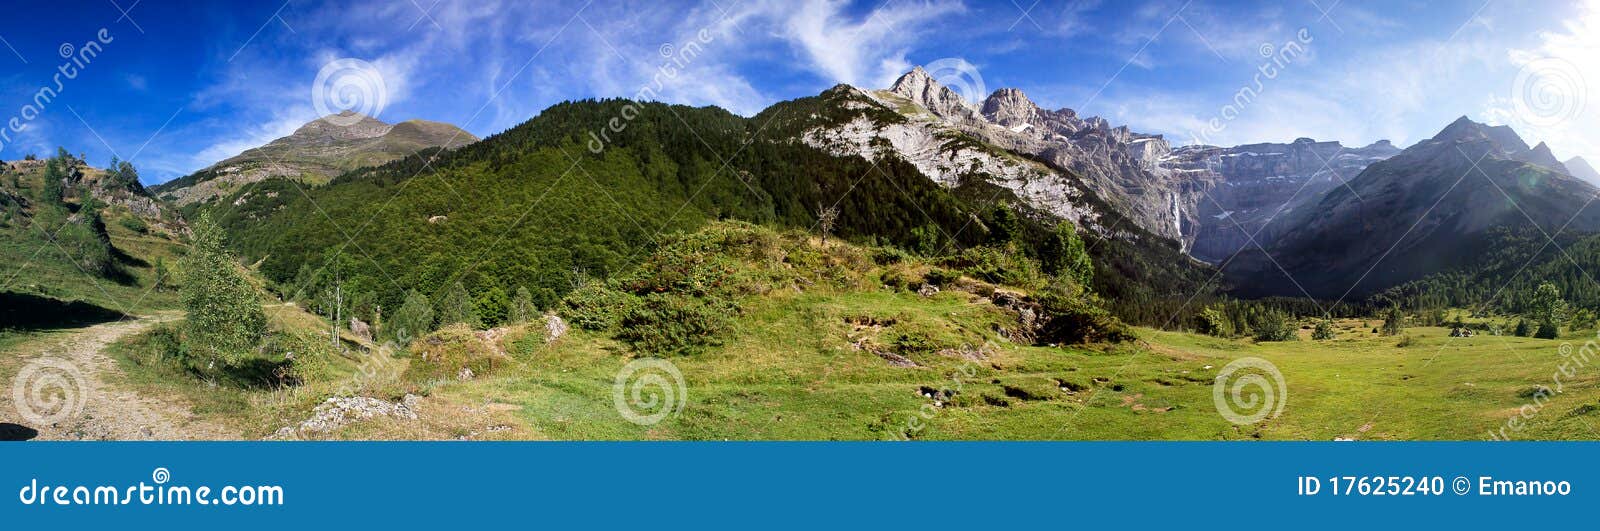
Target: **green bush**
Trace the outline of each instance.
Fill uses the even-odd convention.
[[[1028,289],[1037,289],[1045,285],[1045,278],[1036,262],[1013,249],[983,246],[966,249],[948,264],[959,269],[965,274],[986,282],[1020,287]]]
[[[1534,334],[1534,337],[1540,339],[1556,339],[1559,335],[1559,325],[1553,322],[1541,322]]]
[[[1204,334],[1219,337],[1232,337],[1237,333],[1232,321],[1224,312],[1217,308],[1207,308],[1198,313],[1198,331]]]
[[[1273,310],[1269,310],[1259,315],[1252,327],[1255,332],[1255,339],[1259,342],[1291,341],[1297,339],[1295,326],[1284,313]]]
[[[1067,290],[1051,288],[1042,292],[1036,297],[1042,311],[1041,319],[1046,319],[1037,339],[1041,343],[1066,344],[1099,343],[1105,342],[1114,343],[1130,341],[1138,339],[1130,328],[1095,303],[1093,299]]]
[[[961,273],[941,268],[932,268],[924,274],[924,281],[929,284],[942,287],[953,283],[961,278]]]
[[[623,318],[618,338],[644,353],[657,355],[691,353],[703,347],[722,343],[720,334],[731,327],[730,315],[737,312],[737,308],[727,303],[717,304],[701,299],[670,294],[653,294],[643,298],[643,303],[636,307]]]
[[[1513,335],[1517,337],[1528,337],[1531,332],[1530,326],[1525,319],[1519,319],[1513,330]]]
[[[562,301],[560,314],[577,327],[589,330],[608,330],[620,324],[625,317],[641,304],[639,298],[597,281],[588,284],[568,294]]]
[[[1384,336],[1392,336],[1401,334],[1405,326],[1405,316],[1396,305],[1390,308],[1385,314],[1384,320],[1379,333]]]
[[[1327,319],[1322,319],[1317,322],[1311,336],[1312,340],[1331,340],[1335,338],[1335,333],[1332,325],[1332,321]]]
[[[425,335],[433,330],[434,318],[434,312],[430,301],[426,296],[415,290],[411,290],[407,294],[402,305],[389,322],[384,331],[390,339],[402,346],[408,345],[413,339]]]
[[[453,324],[465,324],[471,328],[482,328],[482,323],[478,316],[475,303],[461,282],[454,282],[444,294],[440,301],[435,306],[440,327]]]

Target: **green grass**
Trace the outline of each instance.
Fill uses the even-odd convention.
[[[1266,343],[1140,328],[1138,342],[1066,347],[1012,344],[999,331],[1017,326],[1016,316],[980,295],[996,288],[964,277],[930,297],[919,296],[905,281],[891,288],[882,281],[926,268],[920,261],[874,266],[864,249],[837,243],[828,248],[802,234],[768,234],[750,226],[725,224],[666,248],[639,273],[622,279],[624,288],[682,297],[697,285],[725,301],[729,325],[710,342],[666,357],[686,382],[671,398],[683,408],[653,425],[635,425],[619,413],[613,395],[618,373],[646,347],[624,342],[617,329],[573,331],[548,344],[540,326],[517,326],[485,345],[509,358],[465,381],[450,377],[456,370],[376,382],[357,392],[392,401],[412,392],[423,397],[420,420],[372,419],[327,435],[333,438],[467,438],[674,440],[972,440],[1003,439],[1171,440],[1438,440],[1484,439],[1500,428],[1561,369],[1563,343],[1579,358],[1592,331],[1570,332],[1559,341],[1489,335],[1451,339],[1446,327],[1409,327],[1403,337],[1376,335],[1377,319],[1335,321],[1333,341],[1310,341],[1311,322],[1295,323],[1296,340]],[[197,404],[197,414],[235,425],[254,437],[299,420],[357,368],[351,360],[337,361],[312,384],[284,389],[212,389],[188,379],[124,364],[137,382],[155,391],[180,393]],[[1517,439],[1600,439],[1590,425],[1600,421],[1600,358],[1560,378],[1561,392],[1547,399],[1522,429],[1506,434]],[[1249,357],[1266,359],[1286,381],[1281,415],[1237,426],[1221,414],[1213,398],[1216,377],[1230,362]],[[479,349],[478,336],[455,332],[453,342],[438,341],[399,359],[413,368],[451,358],[454,349]],[[279,305],[274,327],[321,333],[322,319]]]

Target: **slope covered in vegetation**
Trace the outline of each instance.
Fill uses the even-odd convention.
[[[458,282],[473,300],[527,288],[541,309],[591,280],[626,274],[658,245],[663,234],[694,229],[714,220],[735,219],[775,227],[810,229],[818,225],[818,212],[831,208],[838,213],[831,226],[838,237],[859,243],[889,245],[931,256],[950,256],[997,238],[1015,238],[1024,254],[1037,257],[1060,220],[1033,210],[978,176],[952,188],[942,187],[893,154],[874,160],[830,155],[793,140],[795,131],[857,110],[829,94],[780,104],[748,120],[719,109],[634,103],[622,99],[558,104],[518,127],[452,152],[431,151],[380,167],[353,171],[320,188],[275,178],[256,183],[207,208],[215,211],[246,261],[262,260],[261,271],[285,296],[323,306],[319,299],[336,285],[360,304],[347,310],[370,322],[381,307],[398,308],[412,289],[439,304]],[[1209,271],[1131,225],[1113,235],[1083,234],[1096,265],[1096,288],[1115,296],[1118,312],[1153,322],[1156,311],[1141,311],[1140,301],[1181,298],[1199,290]]]

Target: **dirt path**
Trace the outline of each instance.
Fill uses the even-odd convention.
[[[195,419],[187,405],[160,398],[145,396],[107,382],[104,376],[121,370],[103,351],[106,346],[124,336],[141,332],[167,318],[147,317],[52,334],[11,349],[19,357],[18,369],[0,389],[0,422],[14,423],[37,432],[36,440],[149,440],[238,439],[240,435],[219,425]]]

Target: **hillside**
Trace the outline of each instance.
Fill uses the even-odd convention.
[[[633,103],[623,100],[572,102],[554,106],[524,124],[455,151],[426,153],[375,168],[356,170],[303,195],[282,179],[269,179],[216,203],[219,220],[247,261],[262,260],[262,272],[290,297],[321,293],[336,281],[392,309],[411,288],[437,298],[453,281],[462,281],[473,296],[526,286],[546,305],[588,278],[605,278],[631,270],[664,235],[725,218],[783,227],[814,228],[821,207],[837,206],[836,235],[853,241],[891,244],[931,255],[947,254],[1018,231],[1023,242],[1040,242],[1062,220],[1082,226],[1096,265],[1096,288],[1132,312],[1159,313],[1137,302],[1190,295],[1208,275],[1206,269],[1179,255],[1175,244],[1143,231],[1085,190],[1050,208],[1002,168],[933,178],[919,158],[894,149],[880,153],[841,153],[807,144],[821,128],[863,120],[904,121],[904,116],[844,85],[814,97],[780,103],[747,120],[720,109]],[[959,136],[951,136],[950,145],[1044,178],[1072,183],[1072,173]],[[610,118],[621,114],[638,114],[622,131],[605,131],[607,141],[597,154],[589,148]],[[422,157],[436,157],[425,170]]]
[[[293,133],[219,162],[195,173],[151,188],[156,194],[181,206],[205,201],[237,191],[247,184],[273,177],[290,178],[307,184],[322,184],[340,174],[357,168],[381,165],[430,148],[441,147],[452,149],[478,141],[477,137],[450,124],[420,120],[411,120],[392,125],[367,116],[346,111],[309,122]]]
[[[674,236],[633,271],[565,298],[555,313],[483,331],[452,325],[420,337],[403,351],[390,351],[347,336],[341,353],[327,349],[323,322],[289,305],[271,307],[274,353],[293,346],[295,385],[227,380],[215,387],[169,367],[173,332],[156,331],[115,346],[130,385],[151,396],[172,396],[193,403],[197,422],[233,427],[248,438],[338,439],[569,440],[1335,440],[1481,439],[1502,426],[1559,359],[1549,341],[1517,337],[1451,338],[1447,328],[1415,326],[1401,346],[1357,319],[1337,320],[1336,339],[1309,341],[1310,325],[1291,327],[1291,341],[1274,342],[1139,329],[1134,343],[1110,340],[1124,332],[1088,307],[1058,303],[1081,300],[1070,284],[1027,274],[1023,260],[997,270],[956,259],[922,259],[886,247],[865,247],[735,222],[717,222],[697,232]],[[1291,383],[1281,415],[1237,426],[1219,413],[1213,387],[1229,362],[1244,356],[1268,358]],[[1549,410],[1515,432],[1517,439],[1587,438],[1600,390],[1576,386],[1546,402]],[[997,271],[1012,273],[1004,283],[983,280]],[[1480,329],[1506,322],[1470,319]],[[1097,341],[1082,343],[1084,330],[1096,330]],[[1568,340],[1593,333],[1573,330]]]
[[[151,198],[140,184],[133,166],[119,163],[114,171],[92,167],[63,149],[50,159],[0,162],[0,299],[0,329],[35,329],[105,320],[127,313],[172,306],[176,297],[169,289],[157,289],[157,271],[175,265],[185,227],[169,207]]]

